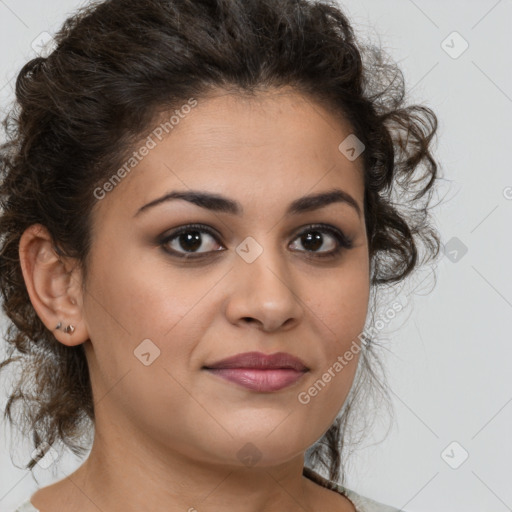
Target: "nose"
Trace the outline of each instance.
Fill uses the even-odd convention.
[[[267,249],[254,261],[249,263],[240,257],[236,258],[233,270],[230,273],[231,286],[229,286],[230,292],[225,313],[230,322],[235,325],[242,326],[252,324],[257,328],[265,332],[270,332],[293,328],[300,320],[304,312],[303,303],[296,290],[297,284],[293,282],[292,274],[286,264],[276,252]]]

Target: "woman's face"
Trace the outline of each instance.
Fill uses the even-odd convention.
[[[277,465],[300,455],[324,434],[341,408],[352,383],[358,360],[358,336],[364,328],[369,296],[369,262],[363,207],[364,189],[361,159],[348,159],[338,148],[352,130],[322,108],[289,89],[264,93],[250,99],[224,93],[198,102],[196,107],[183,109],[171,133],[160,141],[155,131],[140,162],[95,205],[88,279],[83,300],[83,317],[90,339],[86,345],[95,401],[97,431],[121,438],[136,436],[139,443],[211,463]],[[217,373],[204,368],[224,359],[247,352],[286,353],[300,359],[308,370],[226,370]],[[156,200],[175,192],[211,196],[199,204],[183,199],[170,199],[148,206]],[[308,198],[337,190],[342,194],[318,200]],[[337,239],[337,233],[353,242],[350,249]]]

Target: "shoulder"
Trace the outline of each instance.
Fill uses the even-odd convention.
[[[339,485],[340,489],[354,505],[357,511],[358,512],[405,512],[405,511],[383,504],[367,497],[362,496],[354,491],[343,487]]]
[[[357,512],[405,512],[405,511],[384,504],[367,497],[365,497],[356,492],[341,485],[331,481],[323,477],[309,468],[304,466],[303,475],[320,485],[339,493],[343,495],[351,501]]]
[[[39,512],[39,510],[38,509],[34,507],[30,501],[33,497],[30,497],[15,509],[11,512]]]
[[[39,512],[31,503],[29,498],[28,500],[27,500],[16,508],[13,512]]]

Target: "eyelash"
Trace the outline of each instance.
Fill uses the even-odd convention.
[[[344,249],[348,250],[353,248],[353,240],[338,229],[325,224],[312,224],[297,234],[293,240],[294,241],[302,236],[312,232],[328,233],[337,241],[338,245],[336,249],[324,254],[311,251],[295,251],[309,253],[315,256],[306,256],[309,258],[332,259],[337,257]],[[159,240],[159,244],[167,254],[179,258],[191,260],[195,260],[202,259],[213,253],[220,252],[224,250],[209,251],[202,253],[181,253],[167,247],[167,244],[181,235],[189,232],[196,231],[209,234],[220,245],[216,232],[207,226],[202,224],[190,224],[179,228]]]

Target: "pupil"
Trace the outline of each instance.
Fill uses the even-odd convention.
[[[192,231],[185,234],[180,235],[180,243],[183,248],[188,251],[189,250],[192,252],[197,249],[201,246],[201,239],[199,231]]]
[[[322,244],[322,236],[320,232],[314,231],[302,236],[302,240],[301,241],[303,245],[306,249],[312,250],[316,250],[320,248]]]

